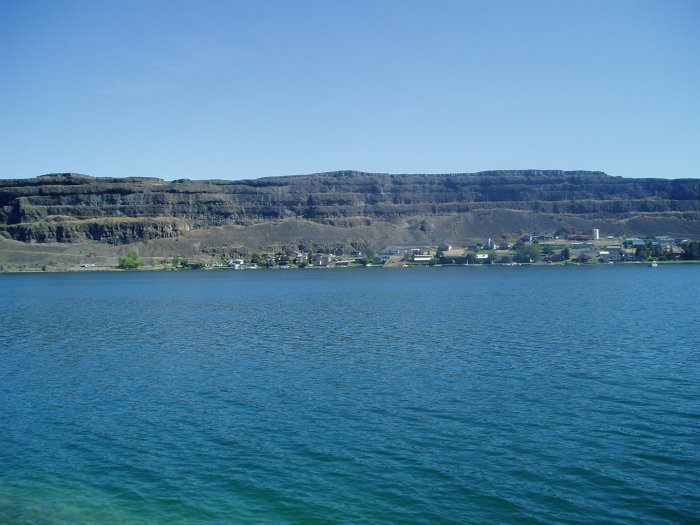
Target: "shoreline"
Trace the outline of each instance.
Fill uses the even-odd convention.
[[[689,265],[700,264],[700,260],[683,260],[679,261],[641,261],[606,263],[582,263],[572,262],[550,263],[543,262],[533,263],[514,263],[504,264],[500,263],[484,264],[409,264],[397,266],[371,265],[329,266],[316,266],[298,267],[294,266],[282,267],[235,268],[231,267],[191,268],[162,268],[152,267],[133,269],[123,269],[112,266],[88,267],[79,267],[48,269],[37,268],[21,269],[6,269],[0,270],[0,274],[37,274],[82,273],[110,273],[114,272],[135,273],[168,272],[199,272],[222,271],[262,271],[299,270],[333,270],[386,269],[390,270],[397,269],[426,268],[451,268],[526,267],[566,267],[570,266],[583,267],[638,266],[650,266],[654,263],[658,266],[673,265]]]

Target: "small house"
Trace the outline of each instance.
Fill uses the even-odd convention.
[[[334,261],[335,257],[331,254],[319,253],[315,253],[317,254],[313,254],[311,262],[313,266],[317,266],[321,267],[328,266]]]

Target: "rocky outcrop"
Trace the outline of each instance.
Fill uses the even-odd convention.
[[[390,175],[349,171],[237,181],[207,180],[180,180],[169,182],[155,178],[99,178],[76,174],[53,174],[35,178],[0,181],[0,232],[13,239],[28,242],[61,242],[94,241],[114,243],[131,243],[139,240],[176,237],[188,230],[221,226],[248,226],[274,220],[300,220],[342,228],[367,227],[376,221],[395,224],[420,218],[486,214],[489,210],[507,210],[529,216],[543,214],[557,217],[564,225],[597,220],[647,224],[655,218],[683,223],[683,231],[700,229],[700,179],[627,179],[609,176],[601,172],[528,170],[436,175]],[[498,233],[513,231],[514,225],[505,223]]]
[[[188,226],[171,218],[124,218],[115,220],[110,218],[102,220],[45,220],[14,224],[6,226],[5,231],[12,239],[27,242],[71,242],[100,241],[112,244],[129,244],[149,239],[177,237],[180,233],[187,230]]]

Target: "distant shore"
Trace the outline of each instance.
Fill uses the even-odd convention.
[[[322,250],[298,247],[285,247],[255,251],[245,247],[236,248],[224,247],[216,250],[188,249],[184,246],[171,247],[167,252],[162,246],[145,243],[134,245],[112,245],[77,243],[26,243],[0,238],[0,273],[44,272],[167,271],[289,269],[391,268],[424,267],[539,266],[649,264],[680,264],[700,262],[700,241],[662,236],[641,238],[608,236],[600,239],[598,230],[594,230],[593,236],[569,236],[565,239],[552,234],[524,235],[516,239],[502,239],[497,242],[490,238],[458,246],[447,243],[406,246],[389,245],[376,252],[369,248],[327,248]]]
[[[0,269],[0,274],[56,273],[82,273],[125,272],[138,273],[161,272],[200,272],[223,271],[248,272],[255,271],[277,271],[290,270],[294,271],[317,270],[348,270],[375,269],[446,268],[454,268],[461,267],[465,268],[512,267],[560,267],[569,266],[585,267],[608,266],[649,266],[653,264],[660,266],[671,265],[700,264],[696,259],[687,261],[644,261],[609,263],[583,263],[571,262],[553,263],[539,262],[535,263],[485,264],[435,264],[431,265],[419,264],[410,264],[395,266],[371,265],[327,266],[309,266],[302,268],[292,266],[284,267],[233,268],[229,267],[181,268],[163,268],[148,266],[135,269],[124,269],[113,266],[94,266],[90,267],[76,266],[60,268],[6,268]]]

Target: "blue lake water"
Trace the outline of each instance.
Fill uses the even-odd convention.
[[[105,273],[0,275],[0,524],[456,523],[700,523],[700,265],[609,267],[535,267]]]

